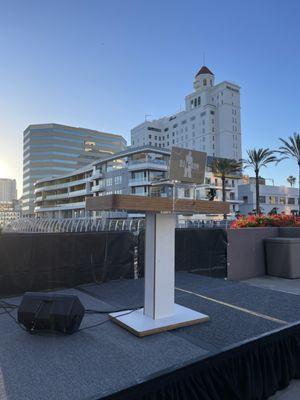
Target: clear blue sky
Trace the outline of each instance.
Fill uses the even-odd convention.
[[[203,52],[206,52],[206,64],[215,74],[217,82],[227,79],[238,83],[241,87],[243,149],[261,146],[276,148],[280,136],[286,136],[300,130],[300,2],[291,0],[283,2],[275,1],[231,1],[171,0],[88,0],[8,1],[0,0],[0,175],[17,178],[20,188],[22,176],[22,132],[29,123],[56,122],[123,134],[130,141],[130,128],[143,121],[145,114],[150,114],[155,118],[178,111],[184,103],[184,96],[191,92],[194,75],[202,64]],[[285,161],[276,168],[269,168],[262,174],[266,177],[274,176],[276,183],[283,184],[288,175],[297,173],[296,165]]]

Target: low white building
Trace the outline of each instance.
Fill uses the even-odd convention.
[[[19,207],[17,202],[0,202],[0,229],[4,227],[7,224],[20,218],[21,214]]]
[[[111,194],[131,194],[143,196],[150,196],[173,197],[173,183],[169,181],[169,170],[170,150],[147,146],[143,146],[139,148],[130,148],[77,170],[63,176],[44,178],[35,183],[35,212],[38,217],[58,217],[62,218],[73,217],[82,217],[86,216],[85,206],[87,197],[94,196],[101,196]],[[212,193],[215,201],[222,200],[221,178],[213,175],[212,168],[213,158],[208,156],[205,182],[202,186],[176,184],[176,196],[182,198],[190,198],[207,199],[208,191]],[[231,205],[232,212],[237,211],[238,202],[237,195],[237,186],[240,176],[234,176],[226,180],[226,196]]]
[[[269,213],[272,209],[276,208],[278,213],[284,212],[289,215],[293,210],[298,211],[298,188],[283,186],[277,186],[261,184],[259,185],[260,193],[260,206],[263,213]],[[246,215],[256,209],[256,189],[254,181],[250,183],[238,185],[238,199],[242,202],[239,207],[241,214]]]
[[[214,75],[207,67],[203,66],[195,76],[194,87],[194,91],[185,97],[185,110],[170,116],[150,121],[145,121],[131,130],[131,145],[135,147],[149,145],[161,148],[170,148],[174,145],[180,147],[193,149],[206,152],[209,156],[233,159],[238,160],[242,158],[241,143],[240,87],[232,82],[226,81],[216,84],[214,81]]]

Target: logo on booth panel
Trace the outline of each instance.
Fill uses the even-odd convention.
[[[172,147],[170,162],[170,179],[179,181],[183,182],[194,183],[200,184],[204,182],[207,154],[203,152],[182,148],[176,147]]]

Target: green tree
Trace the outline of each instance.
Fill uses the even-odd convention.
[[[287,181],[290,185],[292,188],[296,182],[296,177],[295,177],[291,175],[289,177],[288,175]]]
[[[256,192],[256,214],[260,213],[259,190],[259,173],[262,167],[267,167],[268,164],[274,163],[278,163],[280,160],[275,156],[273,151],[268,148],[264,149],[265,148],[259,148],[258,150],[252,149],[247,150],[248,159],[244,160],[244,164],[246,168],[252,168],[255,174]]]
[[[215,160],[212,166],[212,170],[215,175],[219,175],[221,177],[222,185],[222,201],[225,202],[226,200],[226,178],[237,174],[242,172],[242,163],[234,160],[221,158]],[[224,214],[224,219],[226,219],[228,215]]]
[[[298,166],[298,181],[299,185],[298,196],[298,209],[300,212],[300,135],[296,133],[295,132],[293,136],[289,136],[287,140],[281,138],[278,140],[280,140],[282,144],[279,148],[278,152],[284,156],[283,159],[289,158],[293,159],[297,162]]]

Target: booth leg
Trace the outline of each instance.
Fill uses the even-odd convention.
[[[210,318],[206,315],[179,305],[174,303],[175,275],[175,230],[176,218],[174,214],[164,214],[146,213],[146,220],[145,243],[145,289],[144,308],[142,309],[125,312],[119,312],[110,314],[113,320],[133,333],[138,336],[145,336],[160,332],[207,321]]]
[[[175,255],[175,230],[176,218],[174,214],[155,214],[147,213],[146,218],[145,243],[145,289],[144,314],[153,319],[157,319],[167,317],[174,314],[174,297],[175,275],[174,261]]]

